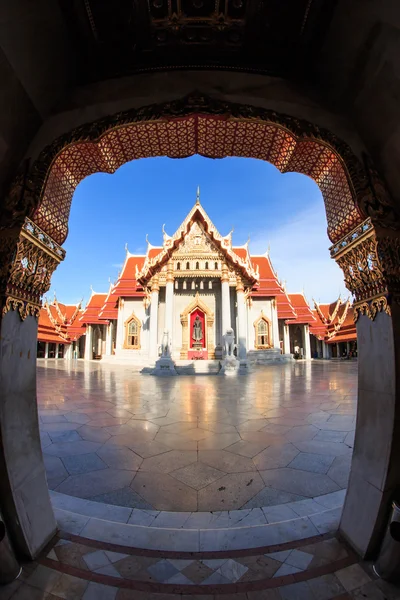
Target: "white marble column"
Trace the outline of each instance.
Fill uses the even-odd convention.
[[[347,356],[349,356],[351,350],[351,346],[350,342],[347,342],[346,345],[347,352]]]
[[[336,343],[336,352],[337,358],[340,358],[341,354],[340,349],[340,347],[339,343]]]
[[[286,354],[290,354],[290,342],[289,325],[285,324],[283,326],[283,353]]]
[[[60,344],[56,343],[55,352],[55,358],[58,359],[59,357],[59,345]]]
[[[114,325],[112,319],[106,327],[106,336],[105,355],[107,356],[111,356],[112,354],[112,345],[113,331]]]
[[[93,356],[92,341],[93,337],[93,330],[92,325],[87,325],[86,327],[85,344],[85,348],[84,359],[87,360],[92,360]]]
[[[227,330],[232,327],[231,320],[230,288],[229,285],[229,272],[226,264],[222,264],[221,289],[221,300],[222,308],[221,312],[222,328],[222,337],[225,335]]]
[[[22,322],[18,312],[10,310],[0,318],[0,483],[0,493],[1,515],[15,550],[21,555],[34,559],[55,534],[57,530],[49,495],[39,433],[37,404],[36,399],[36,358],[38,322],[34,316],[29,315]]]
[[[241,361],[245,361],[247,356],[246,346],[247,316],[245,296],[244,291],[244,287],[243,283],[239,277],[237,279],[236,291],[237,299],[237,311],[238,325],[237,338],[238,354],[237,358]]]
[[[48,359],[49,349],[49,344],[47,341],[45,344],[45,351],[44,358]]]
[[[150,320],[149,343],[149,355],[151,360],[157,360],[158,356],[158,320],[159,288],[159,284],[158,277],[155,276],[152,281],[151,288]]]
[[[272,328],[273,344],[274,348],[280,349],[279,330],[278,319],[277,306],[276,301],[274,298],[271,302],[271,312]]]
[[[70,344],[65,344],[64,347],[64,359],[69,360],[71,360],[73,356],[73,345],[72,343]]]
[[[322,343],[323,358],[326,359],[330,359],[330,349],[328,344],[324,341]]]
[[[172,344],[173,336],[173,317],[174,295],[174,287],[173,266],[172,261],[169,261],[167,267],[166,285],[165,308],[165,325],[164,329],[168,332],[170,345]]]
[[[304,358],[308,360],[312,359],[311,358],[311,352],[310,339],[309,326],[308,324],[304,324],[303,328],[304,344]]]

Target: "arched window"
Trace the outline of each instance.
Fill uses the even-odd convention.
[[[177,270],[180,270],[181,268],[181,264],[179,261],[177,264]]]
[[[199,268],[199,262],[196,262],[196,270],[199,270],[200,266]]]
[[[140,333],[141,323],[134,314],[125,322],[125,341],[124,348],[139,349],[140,347]]]
[[[218,270],[218,262],[215,262],[214,268],[216,269],[214,270]]]
[[[207,262],[205,262],[205,268],[207,271],[209,267],[209,263]]]
[[[186,269],[189,270],[190,270],[190,262],[187,262],[186,265]]]
[[[255,347],[258,349],[266,349],[272,347],[270,331],[270,323],[268,319],[263,315],[255,322]]]

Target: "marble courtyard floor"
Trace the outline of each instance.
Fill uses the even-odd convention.
[[[356,403],[357,363],[348,361],[315,361],[255,368],[251,374],[233,379],[209,375],[158,378],[134,372],[128,367],[97,362],[38,361],[38,399],[42,445],[50,489],[60,493],[109,504],[140,509],[166,511],[220,511],[273,506],[312,498],[344,489],[347,485],[354,435]]]

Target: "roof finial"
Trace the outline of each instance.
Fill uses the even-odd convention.
[[[200,187],[198,184],[197,188],[196,197],[196,204],[200,204]]]
[[[129,252],[128,247],[128,243],[126,243],[125,246],[125,250],[126,254]]]

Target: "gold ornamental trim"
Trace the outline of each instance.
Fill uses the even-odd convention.
[[[11,311],[17,311],[22,321],[24,321],[28,316],[32,316],[38,319],[40,312],[40,305],[25,301],[19,298],[8,296],[3,307],[2,312],[3,316]]]
[[[370,320],[374,321],[376,317],[379,312],[383,312],[390,316],[391,316],[391,309],[387,299],[384,295],[380,297],[376,298],[369,302],[364,302],[354,305],[354,322],[356,323],[361,315],[367,316]]]

